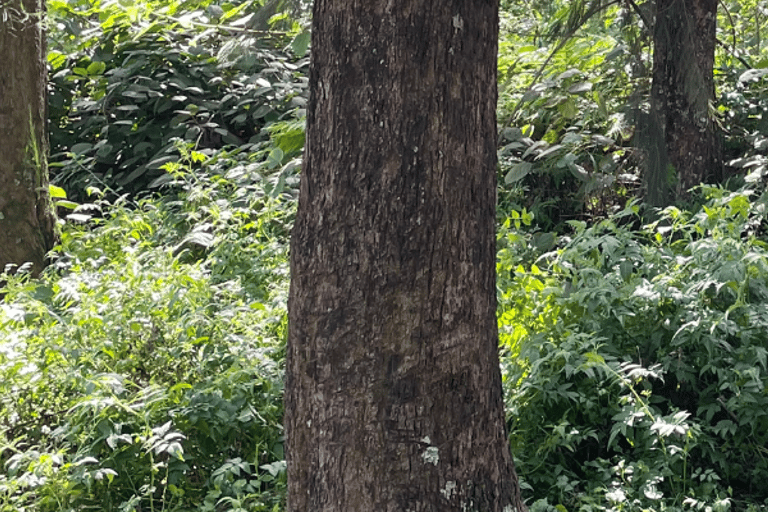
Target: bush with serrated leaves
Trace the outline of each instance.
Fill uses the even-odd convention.
[[[287,290],[287,238],[295,210],[297,162],[274,168],[268,157],[255,153],[219,151],[210,156],[178,144],[179,163],[166,164],[170,188],[162,199],[108,201],[97,198],[64,227],[57,259],[38,280],[21,274],[7,276],[0,316],[0,511],[141,510],[174,511],[280,510],[286,484],[282,432],[282,389]]]
[[[714,510],[739,509],[767,502],[768,458],[768,289],[767,194],[745,189],[733,193],[721,188],[704,188],[705,205],[695,214],[668,207],[655,222],[633,231],[625,219],[637,219],[637,206],[632,204],[621,214],[591,226],[573,221],[573,235],[561,238],[558,249],[543,255],[535,264],[523,265],[519,254],[532,242],[516,233],[502,231],[499,259],[501,335],[511,443],[529,496],[572,509],[661,510],[710,507]]]

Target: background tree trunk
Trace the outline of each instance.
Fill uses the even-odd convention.
[[[671,198],[684,198],[690,188],[713,178],[721,178],[721,149],[715,124],[709,108],[715,97],[713,70],[716,39],[717,0],[657,0],[656,24],[654,33],[653,80],[651,95],[652,117],[662,130],[666,148],[666,157],[658,160],[672,165],[677,174],[677,189],[672,191]],[[656,187],[669,187],[668,168],[659,166],[652,170],[647,182],[650,196],[657,192]],[[668,202],[669,194],[660,195],[662,203]]]
[[[292,239],[286,386],[286,420],[289,512],[469,511],[498,512],[523,509],[506,436],[498,355],[495,285],[496,66],[498,0],[455,1],[435,0],[316,0],[314,7],[307,141],[298,212]]]
[[[46,83],[47,77],[45,36],[41,21],[45,6],[41,0],[1,0],[0,6],[0,61],[2,68],[0,75],[0,272],[9,262],[18,265],[31,261],[35,275],[45,266],[45,254],[56,244],[55,221],[48,190],[46,107]]]

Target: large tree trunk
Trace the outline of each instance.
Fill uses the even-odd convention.
[[[666,147],[656,149],[662,152],[666,149],[666,158],[659,158],[660,162],[668,162],[676,172],[676,188],[667,193],[663,190],[670,182],[666,165],[652,168],[647,180],[650,202],[660,206],[675,198],[685,198],[689,189],[701,183],[720,178],[721,162],[719,138],[710,107],[715,97],[713,72],[716,37],[716,22],[717,0],[657,0],[656,26],[654,33],[654,55],[652,97],[652,117],[659,125]]]
[[[289,512],[475,511],[502,512],[523,509],[506,436],[497,345],[495,260],[496,67],[498,0],[316,0],[314,7],[307,141],[298,212],[292,239],[286,386],[286,421]]]
[[[39,273],[45,265],[45,256],[55,243],[55,222],[48,190],[46,110],[46,81],[47,77],[45,39],[41,19],[45,8],[41,0],[9,0],[0,2],[0,61],[2,68],[0,72],[0,272],[9,264],[20,265],[31,261],[33,273]]]

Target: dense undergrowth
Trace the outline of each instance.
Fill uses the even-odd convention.
[[[307,33],[300,9],[285,15],[288,2],[115,2],[50,1],[51,131],[53,174],[62,222],[62,238],[52,264],[38,280],[21,273],[8,277],[0,307],[0,511],[281,511],[285,487],[281,404],[288,276],[287,244],[294,213],[306,98]],[[592,20],[570,18],[563,2],[504,3],[500,46],[498,291],[501,352],[511,443],[527,502],[533,511],[755,511],[768,509],[768,248],[765,189],[768,75],[759,44],[719,55],[720,110],[733,179],[727,186],[702,187],[698,203],[649,215],[638,200],[639,173],[630,117],[647,88],[647,36],[617,4]],[[732,11],[727,23],[745,31],[749,18]],[[583,37],[559,37],[570,25],[590,28]]]
[[[90,203],[90,221],[65,225],[56,263],[38,280],[10,276],[0,310],[1,439],[0,510],[280,510],[284,487],[281,418],[282,367],[287,285],[287,237],[293,214],[296,178],[240,155],[220,155],[217,161],[197,152],[186,152],[171,175],[176,192],[159,199]],[[764,482],[768,475],[768,368],[768,245],[764,234],[768,197],[757,189],[706,188],[707,201],[696,214],[670,207],[656,222],[639,227],[636,203],[609,219],[590,225],[578,221],[549,253],[536,249],[537,236],[518,229],[532,220],[527,212],[507,217],[499,230],[499,324],[511,443],[526,494],[534,510],[708,510],[760,510],[768,504]]]
[[[212,162],[199,153],[188,154],[201,167],[193,176],[187,168],[172,173],[178,192],[161,200],[94,202],[87,209],[97,216],[85,223],[65,225],[55,265],[38,281],[22,276],[9,278],[0,312],[1,437],[3,472],[0,478],[0,510],[279,510],[284,482],[282,440],[282,366],[287,286],[287,234],[295,206],[290,192],[256,164],[233,157]]]
[[[280,166],[299,154],[303,145],[303,119],[306,100],[306,80],[308,32],[287,14],[273,14],[285,1],[234,3],[205,0],[135,2],[127,8],[123,2],[101,2],[92,0],[50,1],[49,16],[58,22],[50,35],[49,65],[50,69],[51,164],[53,181],[68,190],[71,198],[80,199],[89,185],[122,193],[138,194],[157,191],[164,180],[163,164],[178,161],[177,141],[183,140],[199,150],[231,147],[254,153],[271,151],[271,167]]]
[[[656,222],[632,230],[639,209],[632,202],[621,213],[592,225],[574,221],[573,234],[562,239],[559,249],[542,255],[533,263],[521,264],[518,254],[528,249],[530,240],[504,228],[500,236],[499,268],[501,340],[511,443],[527,488],[541,500],[533,510],[545,510],[549,504],[564,504],[566,509],[669,510],[756,510],[768,507],[768,395],[765,388],[768,381],[768,242],[765,238],[767,195],[749,188],[732,192],[719,188],[704,188],[707,202],[695,213],[668,207]]]

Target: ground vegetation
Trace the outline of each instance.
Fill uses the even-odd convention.
[[[294,220],[304,131],[309,36],[303,6],[256,2],[129,3],[49,1],[50,122],[52,177],[62,234],[51,265],[38,278],[23,272],[6,275],[0,311],[0,511],[233,511],[283,510],[286,485],[282,395],[287,328],[288,238]],[[768,507],[767,472],[768,247],[765,175],[768,168],[768,56],[763,39],[768,18],[764,1],[721,2],[718,12],[714,110],[722,135],[725,174],[719,182],[695,187],[686,201],[656,211],[643,203],[642,152],[635,142],[635,115],[650,99],[652,56],[646,3],[590,3],[574,11],[575,2],[502,2],[499,46],[497,280],[501,367],[510,443],[525,500],[533,511],[760,511]]]

